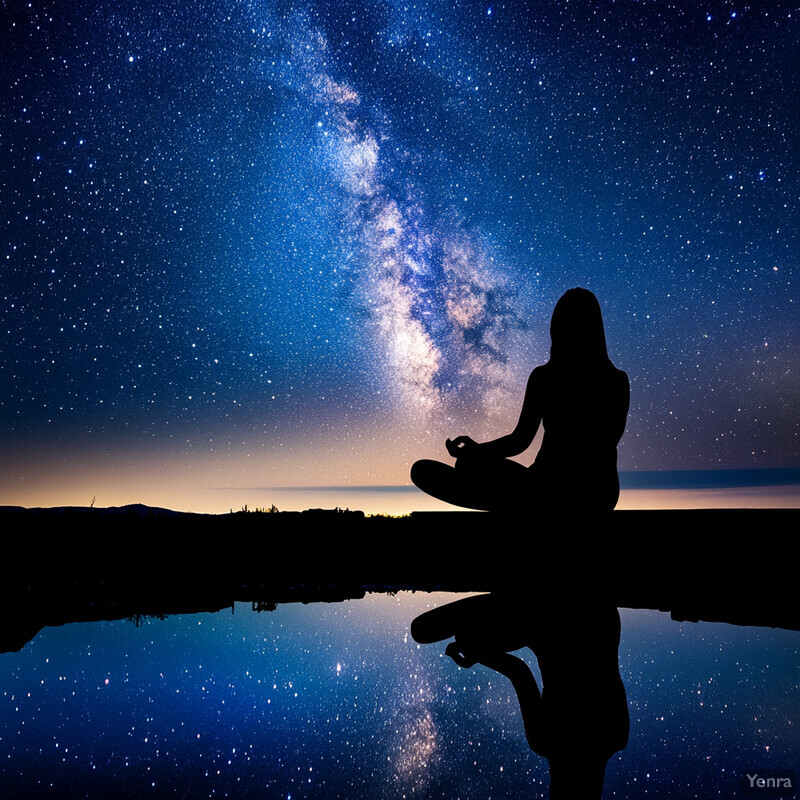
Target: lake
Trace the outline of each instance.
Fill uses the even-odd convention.
[[[414,616],[454,596],[403,593],[329,605],[284,605],[272,612],[255,613],[245,604],[217,614],[193,614],[141,622],[79,623],[43,630],[18,653],[0,654],[0,786],[8,797],[169,797],[348,798],[511,798],[547,796],[547,762],[528,749],[515,696],[507,680],[481,666],[460,670],[437,645],[417,646],[407,631]],[[688,798],[741,797],[745,773],[770,769],[796,770],[800,743],[800,632],[706,623],[678,623],[659,612],[622,610],[621,671],[627,690],[631,720],[631,743],[608,763],[604,797]],[[586,652],[586,680],[592,680],[592,652]]]

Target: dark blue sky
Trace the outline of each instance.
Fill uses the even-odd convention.
[[[65,485],[84,504],[94,494],[147,500],[146,478],[165,468],[207,485],[405,484],[409,462],[424,454],[443,455],[442,438],[468,432],[479,439],[503,434],[515,421],[528,371],[547,359],[549,314],[562,291],[579,284],[594,290],[604,310],[610,356],[632,379],[632,410],[619,453],[621,469],[798,467],[798,219],[798,10],[791,5],[681,2],[403,3],[119,2],[11,3],[3,11],[0,221],[2,225],[0,404],[4,502],[49,503]]]

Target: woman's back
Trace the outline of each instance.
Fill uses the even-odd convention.
[[[591,364],[575,362],[547,364],[534,370],[533,383],[538,393],[544,437],[532,469],[537,479],[545,482],[548,491],[562,497],[584,498],[592,508],[613,508],[618,498],[619,488],[616,466],[617,458],[616,447],[624,430],[629,403],[629,382],[626,374],[606,359],[602,362]]]

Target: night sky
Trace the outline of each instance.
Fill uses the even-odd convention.
[[[2,228],[0,383],[0,503],[28,505],[147,503],[210,511],[257,500],[230,488],[407,485],[409,464],[421,456],[444,457],[443,438],[468,433],[478,440],[505,434],[516,421],[527,374],[549,356],[549,316],[558,297],[571,286],[587,286],[602,302],[611,359],[631,378],[632,406],[619,457],[621,470],[800,467],[798,267],[800,208],[799,120],[800,10],[796,3],[680,2],[288,2],[84,0],[13,2],[3,5],[0,221]],[[333,493],[317,504],[341,504]]]
[[[235,611],[149,620],[138,628],[128,621],[72,625],[44,630],[18,654],[0,654],[0,781],[4,798],[268,798],[276,800],[415,798],[450,800],[514,800],[546,797],[547,763],[527,747],[517,703],[508,681],[480,665],[464,671],[443,655],[444,644],[416,646],[407,630],[413,616],[448,597],[400,594],[338,604],[290,605],[259,615],[240,605]],[[620,665],[630,707],[631,737],[628,747],[609,761],[604,797],[674,799],[741,798],[744,776],[769,769],[798,770],[800,698],[800,633],[717,624],[677,623],[661,612],[623,611]],[[586,652],[586,679],[592,680],[592,652]]]

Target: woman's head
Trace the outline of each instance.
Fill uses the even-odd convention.
[[[607,361],[608,357],[603,323],[600,306],[594,294],[588,290],[581,288],[573,288],[564,293],[555,306],[550,325],[551,341],[551,360],[559,361],[563,360],[589,362]]]

